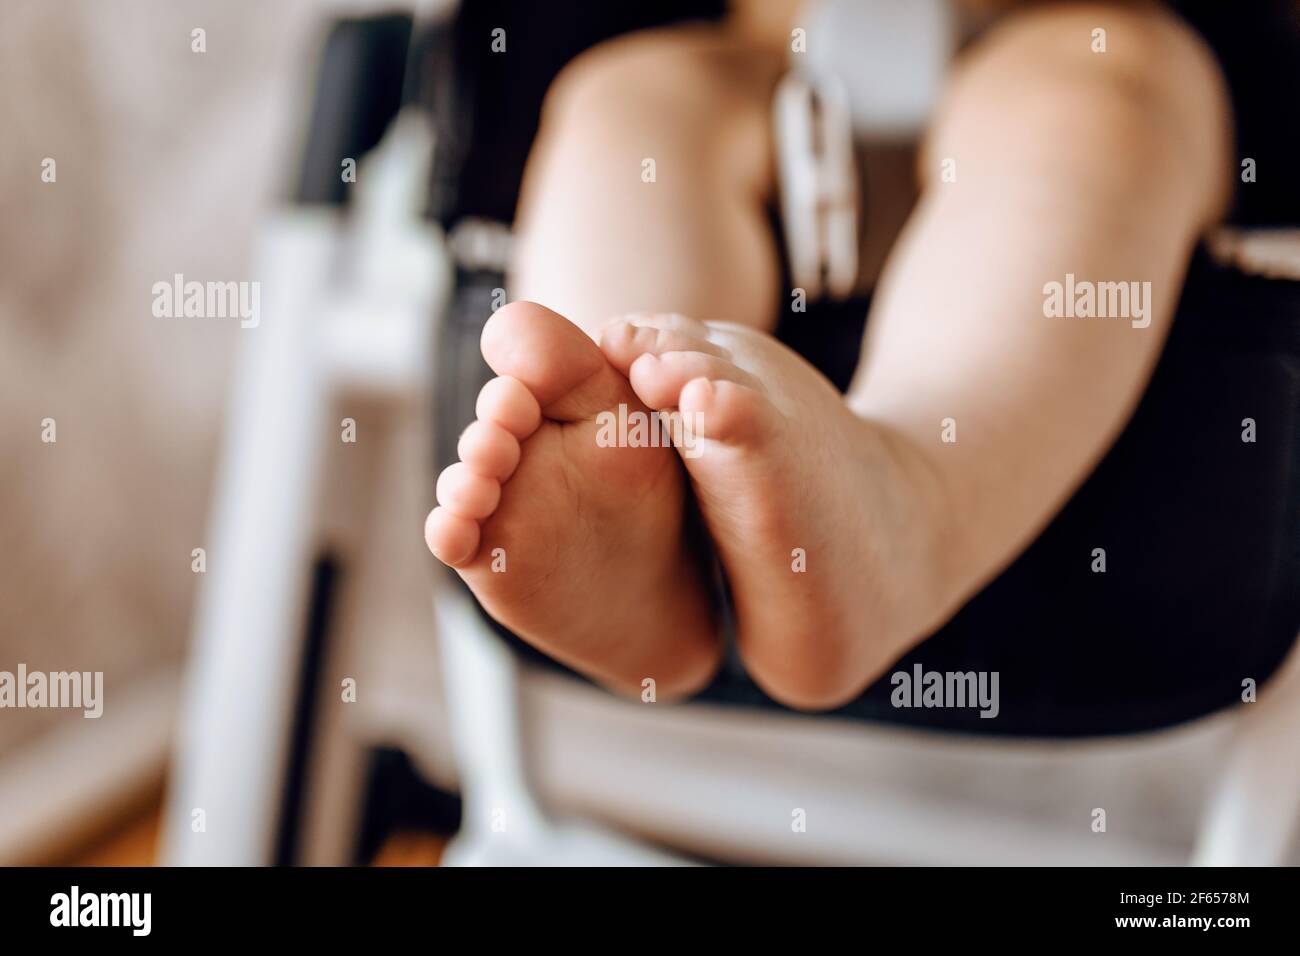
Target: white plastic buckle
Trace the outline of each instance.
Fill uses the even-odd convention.
[[[802,72],[792,72],[779,83],[774,104],[774,120],[783,222],[792,281],[811,301],[827,296],[842,300],[852,293],[859,269],[858,230],[858,195],[850,113],[842,86],[832,78],[814,78]]]

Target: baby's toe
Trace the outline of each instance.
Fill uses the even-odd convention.
[[[624,315],[613,322],[626,322],[639,326],[667,330],[674,330],[702,337],[708,336],[709,327],[707,323],[679,313],[657,312],[641,312]]]
[[[495,510],[501,498],[501,484],[496,480],[477,473],[463,462],[458,462],[444,469],[435,486],[438,503],[451,512],[462,517],[481,520],[490,516]]]
[[[661,409],[675,406],[682,389],[693,379],[701,378],[734,382],[761,390],[762,386],[757,378],[726,359],[709,353],[694,351],[670,351],[660,355],[646,354],[636,359],[629,370],[629,381],[640,399],[651,409]]]
[[[482,388],[476,402],[476,414],[479,419],[494,423],[499,426],[519,440],[527,439],[541,424],[541,412],[538,400],[523,383],[513,377],[502,376],[489,380]]]
[[[726,359],[731,356],[726,349],[709,341],[705,336],[708,329],[698,322],[699,329],[681,326],[668,326],[662,327],[646,324],[636,319],[619,319],[606,327],[601,334],[600,347],[610,364],[622,374],[627,375],[633,362],[643,354],[661,355],[668,352],[697,351]]]
[[[780,413],[766,395],[750,387],[733,381],[695,378],[684,386],[678,399],[678,407],[688,433],[692,438],[732,445],[746,445],[761,442],[772,434],[780,420]]]
[[[481,531],[477,521],[453,513],[444,507],[436,507],[427,517],[425,527],[425,537],[427,545],[434,556],[447,565],[453,567],[463,566],[474,558],[479,546]]]
[[[470,424],[460,437],[457,450],[460,459],[475,472],[488,478],[504,481],[512,474],[520,461],[521,451],[519,441],[506,429],[491,421],[480,419]]]

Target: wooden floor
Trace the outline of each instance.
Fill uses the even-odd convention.
[[[103,867],[156,865],[161,821],[161,807],[153,806],[103,839],[60,862],[75,866]],[[446,838],[440,835],[416,831],[396,833],[386,841],[370,865],[382,867],[429,867],[439,865]]]
[[[70,865],[95,867],[114,866],[153,866],[156,859],[160,821],[160,808],[153,807],[118,830],[64,862]]]

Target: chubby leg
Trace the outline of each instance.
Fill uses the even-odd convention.
[[[832,707],[851,698],[939,625],[1032,539],[1089,473],[1131,414],[1159,354],[1197,235],[1223,210],[1228,170],[1225,97],[1215,64],[1193,35],[1157,8],[1061,6],[1017,16],[974,48],[958,71],[928,142],[923,198],[885,271],[859,373],[846,404],[810,366],[771,339],[743,327],[669,319],[624,321],[605,330],[601,346],[647,405],[697,417],[702,438],[685,463],[736,595],[740,649],[754,678],[779,700],[806,708]],[[1119,319],[1045,316],[1045,289],[1069,275],[1092,282],[1147,282],[1150,294]],[[1093,54],[1088,39],[1098,24],[1108,29],[1109,53]]]
[[[1078,3],[1035,9],[1013,17],[978,44],[960,65],[927,143],[922,163],[925,196],[895,250],[873,312],[871,330],[848,402],[858,415],[891,428],[928,462],[945,495],[938,577],[941,602],[928,626],[937,625],[1027,546],[1082,483],[1122,430],[1143,393],[1166,338],[1196,241],[1223,213],[1230,190],[1229,109],[1219,68],[1198,37],[1161,6]],[[1049,289],[1066,284],[1068,275],[1099,289],[1121,285],[1136,291],[1119,317],[1089,318],[1052,314]],[[1089,39],[1097,26],[1107,30],[1108,51],[1095,53]]]
[[[774,180],[769,118],[772,91],[783,67],[780,55],[724,27],[692,27],[643,32],[608,42],[580,56],[556,79],[545,105],[541,130],[528,165],[518,217],[518,241],[510,283],[511,297],[536,301],[568,317],[592,334],[611,316],[636,312],[675,312],[736,322],[755,328],[773,328],[779,297],[779,258],[766,212]]]
[[[479,400],[478,418],[460,439],[460,458],[438,479],[438,505],[426,524],[426,539],[437,557],[458,571],[493,616],[542,650],[616,689],[636,692],[649,677],[662,698],[688,693],[708,680],[720,659],[721,642],[685,520],[687,488],[680,460],[669,447],[603,447],[598,441],[601,412],[646,411],[623,376],[612,368],[588,335],[612,315],[649,307],[730,316],[761,326],[773,324],[778,276],[776,253],[763,210],[770,184],[767,102],[780,59],[721,29],[689,28],[632,36],[599,47],[575,61],[555,83],[529,167],[520,210],[520,235],[511,283],[514,293],[543,303],[516,301],[494,314],[483,334],[483,355],[501,377],[488,384]]]

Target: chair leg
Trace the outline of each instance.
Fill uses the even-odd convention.
[[[1300,648],[1293,652],[1275,678],[1260,689],[1258,702],[1242,705],[1240,722],[1225,769],[1203,819],[1192,859],[1193,866],[1257,865],[1274,866],[1284,863],[1300,817]]]
[[[490,633],[467,598],[449,588],[439,588],[435,601],[444,690],[463,803],[463,831],[467,834],[510,833],[524,840],[533,839],[548,828],[527,781],[519,704],[519,667],[507,648]]]
[[[313,552],[312,529],[321,476],[327,377],[315,358],[317,302],[335,263],[342,220],[288,210],[273,220],[262,241],[261,272],[267,279],[267,313],[277,318],[241,340],[241,370],[214,501],[208,570],[200,598],[164,828],[164,858],[169,865],[264,865],[273,862],[293,708],[293,697]]]
[[[449,721],[463,801],[462,828],[443,854],[443,866],[671,866],[687,864],[684,859],[593,823],[550,819],[540,805],[528,776],[520,709],[521,669],[509,650],[490,632],[466,596],[447,588],[439,589],[434,601]]]

